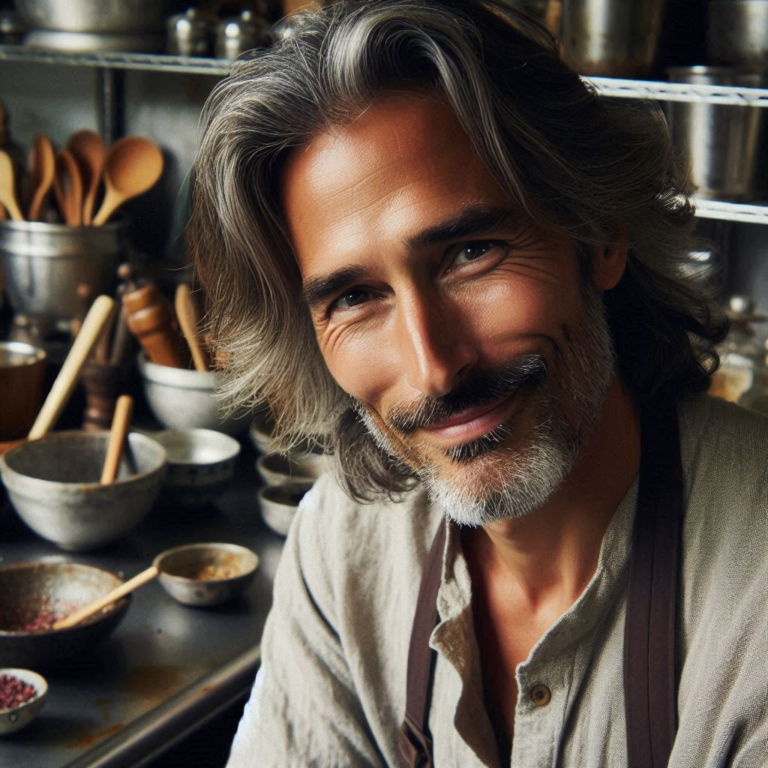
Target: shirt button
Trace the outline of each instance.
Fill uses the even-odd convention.
[[[544,685],[537,685],[531,689],[530,696],[535,705],[541,707],[545,706],[551,701],[551,691]]]

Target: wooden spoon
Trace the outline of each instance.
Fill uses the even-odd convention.
[[[75,132],[70,137],[67,144],[67,148],[75,159],[80,169],[83,182],[84,194],[82,212],[82,223],[87,226],[92,223],[93,212],[96,196],[101,179],[106,153],[106,147],[102,138],[97,132],[86,129]]]
[[[27,437],[28,441],[41,438],[52,428],[65,406],[77,382],[80,371],[100,336],[104,325],[110,317],[114,309],[115,302],[110,296],[102,295],[95,299],[51,389]]]
[[[31,194],[31,201],[28,214],[29,221],[35,221],[39,220],[45,200],[50,192],[54,181],[55,171],[55,154],[53,146],[49,138],[43,134],[39,134],[34,140],[29,159],[30,175],[29,183]]]
[[[125,202],[149,190],[160,178],[163,168],[163,156],[158,146],[148,139],[136,136],[120,139],[108,150],[104,162],[103,175],[105,186],[105,197],[99,210],[92,222],[94,226],[101,226]]]
[[[175,296],[175,310],[181,329],[190,349],[196,370],[206,372],[210,370],[210,359],[199,340],[199,315],[196,303],[189,286],[182,282],[177,288]]]
[[[110,438],[100,482],[104,485],[113,483],[116,477],[124,447],[133,411],[133,399],[128,395],[122,395],[117,400],[110,433]]]
[[[148,568],[102,597],[90,604],[74,612],[68,616],[56,622],[52,625],[53,630],[65,629],[73,627],[105,607],[127,595],[157,577],[161,571],[157,566],[153,565]]]
[[[24,221],[24,217],[19,207],[15,191],[15,174],[11,158],[6,151],[0,149],[0,205],[1,203],[14,221]]]
[[[65,148],[56,153],[55,172],[53,184],[58,204],[67,225],[72,226],[82,226],[83,190],[82,181],[79,169],[73,155]]]

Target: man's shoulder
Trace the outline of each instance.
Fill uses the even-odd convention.
[[[322,559],[326,567],[332,569],[343,568],[348,571],[365,570],[365,563],[381,568],[398,567],[409,561],[420,562],[429,547],[442,515],[429,501],[425,489],[420,484],[390,500],[385,497],[370,503],[356,501],[349,496],[331,473],[325,473],[315,484],[302,501],[291,532],[304,560]]]
[[[682,447],[684,466],[689,473],[695,473],[701,465],[705,465],[710,475],[712,483],[720,482],[722,477],[729,477],[740,484],[754,485],[760,482],[768,469],[768,417],[710,395],[698,395],[682,401],[679,409]]]

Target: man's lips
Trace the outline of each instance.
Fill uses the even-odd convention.
[[[488,404],[464,411],[450,418],[439,420],[422,429],[431,435],[455,442],[464,442],[478,438],[486,434],[503,422],[511,403],[518,390],[501,400]]]

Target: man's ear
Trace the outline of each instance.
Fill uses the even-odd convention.
[[[619,222],[614,227],[615,237],[613,241],[602,246],[595,246],[593,254],[591,275],[593,283],[599,291],[608,291],[615,287],[623,275],[626,267],[628,256],[628,236],[625,222]]]

